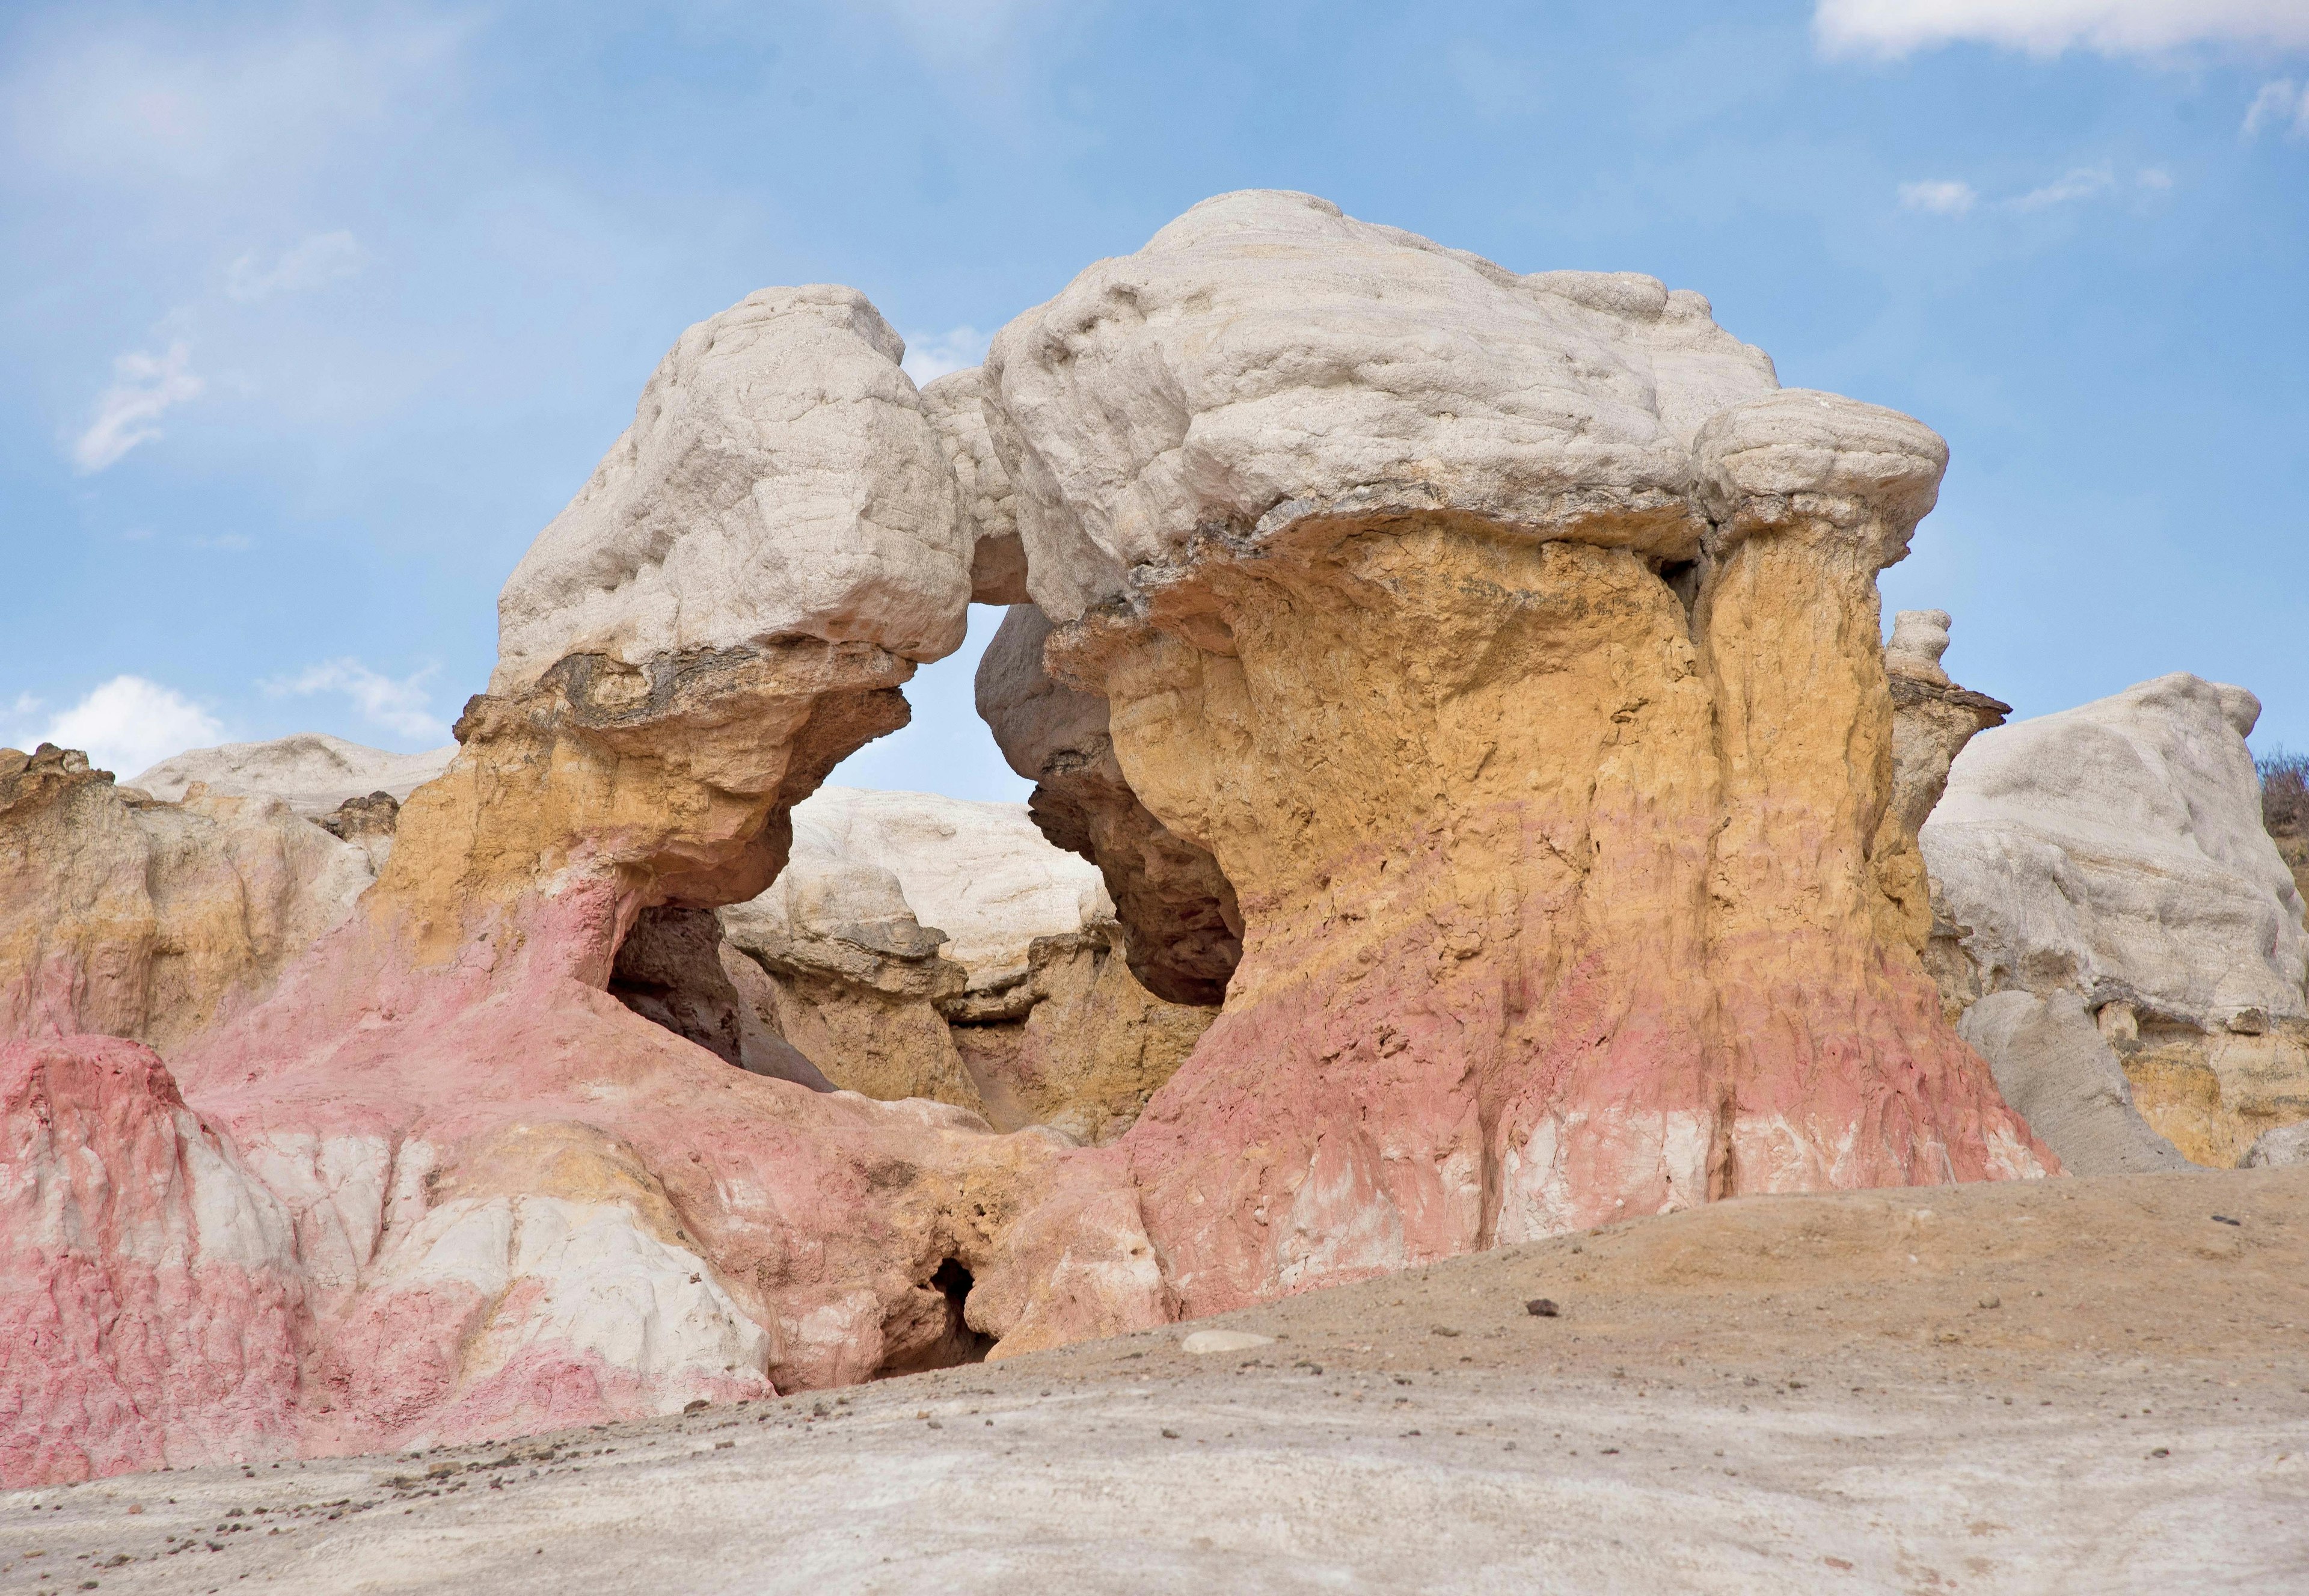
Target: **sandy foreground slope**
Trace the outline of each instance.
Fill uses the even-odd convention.
[[[0,1592],[323,1592],[1632,1591],[2309,1591],[2309,1167],[1745,1200],[1469,1258],[1181,1328],[876,1384],[478,1448],[138,1476],[0,1496]],[[1229,1354],[1185,1354],[1187,1331],[1216,1327],[1271,1334],[1272,1344]],[[1552,1319],[1525,1311],[1536,1295],[1561,1305]]]

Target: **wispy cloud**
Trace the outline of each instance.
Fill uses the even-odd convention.
[[[1901,184],[1898,188],[1898,200],[1903,208],[1945,215],[1962,215],[1972,210],[1979,197],[1971,184],[1956,180],[1925,180]]]
[[[903,368],[918,386],[950,373],[982,363],[992,336],[965,324],[941,334],[909,337]]]
[[[2116,180],[2111,169],[2105,167],[2073,169],[2058,179],[2004,202],[2011,209],[2022,212],[2037,211],[2108,193],[2116,187]]]
[[[354,658],[342,658],[316,664],[294,677],[263,682],[264,690],[273,696],[305,696],[340,691],[348,697],[365,719],[403,738],[440,743],[449,739],[449,728],[429,709],[429,696],[421,684],[435,672],[430,665],[400,680],[385,676]]]
[[[202,395],[206,385],[192,369],[188,344],[178,339],[161,355],[134,351],[115,358],[113,384],[99,396],[91,424],[72,441],[71,453],[74,465],[83,475],[99,472],[113,464],[135,447],[160,436],[159,419],[169,411]]]
[[[364,253],[350,230],[337,230],[307,238],[280,254],[268,265],[255,253],[246,254],[235,261],[228,271],[226,289],[229,297],[240,303],[256,303],[277,293],[309,290],[357,273],[364,258]]]
[[[1984,43],[2048,56],[2078,47],[2109,55],[2154,55],[2196,44],[2234,44],[2284,48],[2309,46],[2309,7],[2297,0],[1816,0],[1814,36],[1825,54],[1894,57],[1956,42]]]
[[[2264,84],[2250,105],[2241,127],[2244,137],[2253,138],[2267,128],[2284,128],[2297,136],[2309,136],[2309,82],[2296,83],[2292,79],[2278,79]]]
[[[1962,217],[1982,209],[2026,214],[2127,190],[2128,181],[2119,178],[2110,164],[2074,169],[2056,179],[2032,189],[1997,200],[1987,200],[1969,183],[1951,178],[1902,183],[1896,191],[1901,208],[1950,217]],[[2174,187],[2172,173],[2160,167],[2140,168],[2129,181],[2131,189],[2141,195],[2161,194]]]
[[[222,739],[222,726],[209,712],[175,690],[140,676],[122,674],[97,687],[74,706],[55,716],[42,732],[27,741],[44,741],[85,751],[93,764],[127,777],[186,749],[212,745]],[[38,700],[22,695],[16,702],[19,714],[38,707]]]
[[[246,551],[255,547],[255,540],[247,533],[230,533],[210,535],[193,535],[186,540],[194,548],[226,551]]]

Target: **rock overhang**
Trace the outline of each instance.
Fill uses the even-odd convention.
[[[1769,358],[1716,326],[1706,299],[1635,273],[1516,273],[1398,230],[1357,221],[1313,195],[1250,190],[1204,201],[1132,255],[1100,262],[996,334],[984,370],[985,421],[1012,484],[1034,602],[1062,625],[1095,605],[1174,580],[1205,552],[1240,552],[1310,519],[1382,525],[1440,516],[1483,523],[1513,536],[1588,540],[1672,563],[1699,557],[1716,524],[1769,519],[1773,502],[1808,493],[1875,512],[1893,559],[1935,490],[1946,447],[1910,418],[1833,395],[1780,392]]]

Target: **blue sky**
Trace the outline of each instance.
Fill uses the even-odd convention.
[[[1772,351],[1782,378],[1909,410],[1951,441],[1941,504],[1884,585],[1889,606],[1950,609],[1958,679],[2042,714],[2180,668],[2253,687],[2267,707],[2255,745],[2309,749],[2309,0],[1769,0],[1617,6],[884,0],[789,4],[11,6],[0,22],[0,533],[9,598],[0,629],[0,742],[75,741],[126,775],[185,745],[316,729],[398,750],[435,745],[494,658],[494,594],[514,562],[628,421],[642,381],[681,329],[765,284],[830,280],[860,286],[906,335],[919,372],[973,362],[993,328],[1209,194],[1250,186],[1300,188],[1519,269],[1637,269],[1709,295],[1723,325]],[[1020,795],[968,703],[984,612],[963,653],[917,677],[915,727],[855,755],[836,780],[982,797]]]

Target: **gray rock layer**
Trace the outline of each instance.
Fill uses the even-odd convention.
[[[1959,1023],[1959,1034],[1989,1063],[2000,1093],[2061,1159],[2068,1174],[2084,1175],[2147,1173],[2192,1167],[2174,1145],[2149,1127],[2136,1109],[2123,1070],[2080,1000],[2072,992],[2055,992],[2046,1000],[2019,990],[1993,993],[1972,1006]]]

